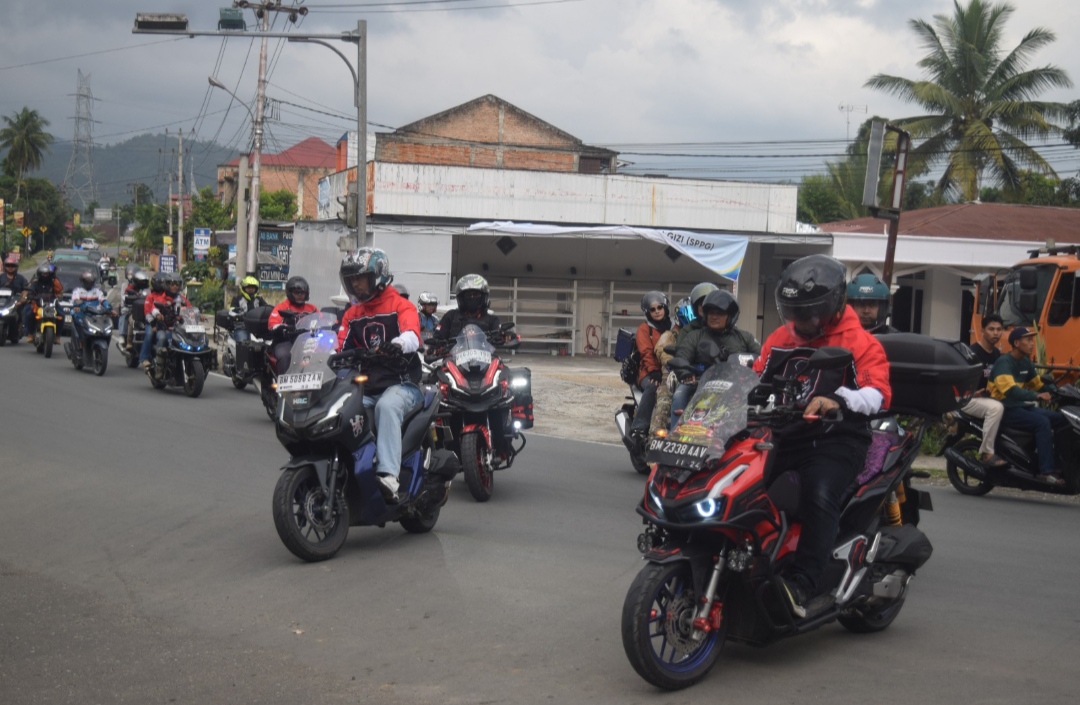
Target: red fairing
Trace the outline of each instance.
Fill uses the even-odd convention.
[[[769,356],[773,348],[812,347],[837,346],[847,349],[853,354],[856,373],[856,383],[859,388],[871,387],[878,390],[883,396],[882,408],[888,408],[891,401],[891,388],[889,382],[889,367],[884,350],[879,341],[861,327],[857,316],[850,306],[846,306],[840,321],[829,327],[825,335],[807,343],[795,338],[786,327],[777,328],[765,341],[760,354],[752,368],[760,375],[767,365]]]

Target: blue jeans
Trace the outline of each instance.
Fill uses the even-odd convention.
[[[1054,431],[1067,426],[1068,422],[1060,412],[1051,411],[1038,407],[1006,407],[1003,416],[1003,425],[1032,433],[1035,437],[1040,475],[1054,472],[1056,461],[1054,449]]]
[[[422,404],[424,395],[416,385],[410,383],[394,385],[375,396],[365,395],[363,402],[366,408],[374,408],[374,420],[376,433],[378,472],[398,477],[401,465],[402,445],[402,423],[405,416]]]
[[[150,359],[155,347],[162,347],[168,345],[170,336],[169,331],[162,329],[155,331],[151,324],[146,324],[144,340],[140,352],[139,363]]]
[[[692,384],[680,383],[674,393],[672,399],[671,414],[669,424],[669,429],[673,429],[681,416],[676,414],[677,411],[683,411],[686,407],[696,391],[697,387],[696,382]]]

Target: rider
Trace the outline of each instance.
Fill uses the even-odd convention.
[[[389,501],[396,501],[402,449],[402,425],[404,418],[422,404],[423,396],[418,385],[421,374],[421,363],[417,353],[421,348],[420,327],[417,310],[390,285],[393,279],[386,253],[376,248],[363,248],[347,254],[340,267],[340,279],[345,292],[357,301],[344,314],[338,333],[338,349],[342,351],[357,348],[370,351],[380,350],[389,354],[372,358],[363,370],[369,378],[364,388],[364,405],[373,409],[377,438],[377,475],[382,491]]]
[[[444,341],[454,339],[467,324],[475,324],[487,333],[497,333],[500,327],[499,318],[488,311],[490,289],[487,282],[482,276],[475,274],[466,274],[459,279],[455,286],[455,297],[457,308],[449,311],[444,315],[434,330],[434,338]]]
[[[735,328],[739,315],[739,306],[734,296],[726,290],[716,289],[706,295],[699,307],[705,322],[704,326],[690,329],[678,338],[676,356],[686,360],[694,365],[703,365],[709,362],[698,355],[697,346],[703,340],[710,339],[729,353],[749,353],[757,356],[761,350],[761,344],[748,332]],[[697,387],[696,376],[685,373],[673,395],[670,426],[674,427],[681,411],[685,409]]]
[[[112,310],[103,291],[97,284],[97,279],[91,270],[86,270],[79,276],[79,286],[74,288],[71,295],[72,311],[72,346],[77,348],[81,344],[80,340],[82,333],[83,316],[86,306],[100,305],[112,314]]]
[[[643,391],[630,428],[630,435],[642,446],[649,429],[649,422],[656,402],[658,387],[662,378],[662,369],[654,351],[661,336],[672,328],[667,296],[659,291],[649,291],[643,295],[640,306],[646,319],[638,326],[635,336],[635,344],[640,360],[636,385]]]
[[[1035,434],[1039,470],[1037,479],[1053,486],[1061,486],[1066,482],[1060,473],[1055,471],[1054,432],[1068,425],[1063,413],[1026,405],[1037,400],[1050,401],[1050,393],[1042,390],[1044,385],[1042,380],[1036,373],[1030,358],[1034,351],[1036,333],[1024,327],[1017,327],[1010,332],[1008,339],[1012,348],[1008,354],[1001,355],[994,363],[988,385],[993,398],[1000,400],[1004,406],[1004,425]]]
[[[439,318],[436,314],[438,300],[436,296],[429,292],[425,291],[420,294],[418,298],[419,318],[422,334],[426,338],[432,336],[439,323]]]
[[[688,324],[680,329],[679,333],[676,339],[676,345],[687,334],[691,331],[695,330],[699,330],[705,326],[704,316],[701,309],[701,306],[706,296],[711,292],[719,290],[718,286],[710,282],[701,282],[692,288],[689,297],[692,315]]]
[[[242,314],[255,308],[268,306],[267,302],[258,293],[261,284],[255,276],[248,275],[241,280],[239,293],[233,297],[230,307]],[[250,333],[242,326],[235,326],[233,333],[233,338],[238,344],[250,339]]]
[[[19,274],[19,258],[10,252],[5,258],[3,264],[3,271],[0,275],[0,288],[6,288],[10,290],[13,298],[19,296],[29,287],[29,283],[23,275]]]
[[[162,304],[165,309],[173,309],[178,301],[182,307],[190,307],[190,302],[180,291],[183,282],[181,276],[175,273],[163,274],[159,272],[152,279],[151,285],[153,290],[145,299],[144,312],[147,322],[147,330],[140,358],[143,368],[149,368],[151,363],[149,357],[156,348],[162,348],[168,344],[170,328],[174,319],[166,319],[158,304]],[[160,291],[155,288],[154,280],[159,281]]]
[[[275,306],[269,316],[267,324],[275,341],[273,348],[273,355],[277,362],[277,371],[279,375],[287,371],[291,363],[291,354],[292,338],[289,334],[297,320],[303,314],[318,312],[318,308],[307,300],[310,294],[309,284],[303,277],[293,276],[285,283],[286,299]]]
[[[832,345],[844,348],[853,354],[853,365],[845,370],[821,370],[803,380],[804,424],[792,428],[781,439],[772,478],[792,469],[801,476],[802,530],[792,564],[780,581],[795,616],[806,617],[806,601],[820,591],[819,581],[826,566],[838,532],[842,496],[863,468],[870,439],[868,416],[888,407],[891,397],[889,365],[880,342],[863,329],[854,310],[846,305],[845,266],[827,255],[810,255],[794,262],[783,271],[774,296],[783,325],[767,337],[753,369],[766,381],[777,375],[805,377],[805,360],[814,349]],[[842,411],[843,420],[825,425],[818,419],[836,410]]]
[[[675,307],[675,313],[671,328],[660,336],[654,348],[654,353],[661,370],[667,370],[670,362],[674,355],[665,350],[670,347],[674,348],[678,332],[689,324],[695,318],[689,298],[685,297],[678,301]],[[674,390],[677,386],[677,380],[674,373],[668,373],[662,380],[657,389],[656,400],[650,423],[650,434],[661,428],[666,430],[670,425],[670,418],[672,395]]]
[[[883,334],[900,332],[887,323],[890,309],[889,304],[889,287],[873,273],[863,273],[853,278],[847,285],[847,299],[855,312],[863,328],[872,334]]]
[[[37,299],[42,298],[49,301],[61,299],[63,292],[63,285],[55,275],[55,266],[50,264],[44,264],[39,266],[33,279],[24,291],[24,299],[30,299],[30,305],[23,307],[24,328],[27,332],[27,341],[32,343],[34,339],[33,318],[37,313],[38,309]]]
[[[982,388],[976,391],[973,398],[960,410],[966,414],[983,419],[982,438],[980,449],[982,463],[989,467],[998,468],[1007,466],[1009,463],[995,454],[995,443],[1004,414],[1004,407],[1002,402],[992,398],[987,387],[994,364],[1001,355],[997,347],[1003,332],[1003,320],[999,314],[989,313],[981,319],[981,337],[969,347],[983,365],[984,375]]]
[[[146,272],[134,265],[128,265],[128,283],[125,287],[122,296],[123,306],[130,309],[138,299],[144,297],[146,291],[150,286],[150,279]],[[128,321],[129,317],[134,321],[138,319],[140,313],[132,312],[129,316],[121,317],[119,324],[119,333],[125,341],[125,347],[131,347],[127,335]]]

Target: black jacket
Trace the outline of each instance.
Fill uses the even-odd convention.
[[[433,337],[440,340],[454,339],[468,323],[477,325],[484,331],[489,333],[498,331],[501,324],[499,318],[489,312],[478,314],[465,314],[457,309],[452,309],[444,315],[435,329]]]

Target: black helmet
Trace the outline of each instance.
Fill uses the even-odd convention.
[[[140,268],[134,263],[129,263],[125,268],[125,278],[128,282],[132,282],[136,272],[140,271]]]
[[[717,291],[720,287],[710,282],[702,282],[695,286],[690,293],[690,301],[695,314],[700,316],[701,312],[700,308],[705,298],[710,292]]]
[[[481,276],[476,274],[467,274],[460,278],[455,286],[455,293],[456,303],[459,310],[466,313],[486,312],[488,308],[490,292],[487,281]]]
[[[142,290],[148,288],[150,285],[150,279],[146,272],[140,269],[133,273],[132,278],[132,284],[136,290]]]
[[[165,289],[165,274],[159,271],[154,273],[150,281],[152,291],[156,293],[162,293]]]
[[[303,277],[297,276],[293,276],[288,279],[285,287],[287,298],[294,306],[300,306],[304,302],[296,301],[296,294],[303,292],[305,303],[310,295],[310,290],[308,282]]]
[[[172,272],[164,275],[163,280],[164,285],[168,292],[174,284],[176,287],[176,292],[179,292],[183,285],[183,277],[178,273]]]
[[[644,294],[641,300],[641,309],[648,319],[649,309],[658,304],[664,307],[665,317],[669,314],[667,296],[662,292],[653,290]]]
[[[43,264],[36,269],[36,274],[39,281],[48,281],[54,278],[55,266],[48,264]]]
[[[739,306],[734,296],[729,292],[725,290],[718,290],[709,293],[705,298],[702,304],[702,310],[707,319],[707,313],[708,309],[713,308],[720,310],[728,316],[724,331],[732,331],[739,316]]]
[[[368,301],[382,292],[392,282],[393,277],[390,271],[388,257],[382,249],[366,247],[346,253],[339,270],[339,277],[342,285],[347,295],[360,301]],[[365,294],[358,294],[355,289],[355,283],[362,278],[366,278],[368,283]]]
[[[97,280],[92,271],[88,270],[82,272],[79,278],[80,283],[84,289],[89,289],[93,288]]]
[[[846,301],[846,269],[840,261],[826,255],[817,254],[801,258],[787,267],[781,275],[775,294],[777,308],[782,320],[793,336],[807,343],[825,334],[825,327],[836,321],[843,311]]]

